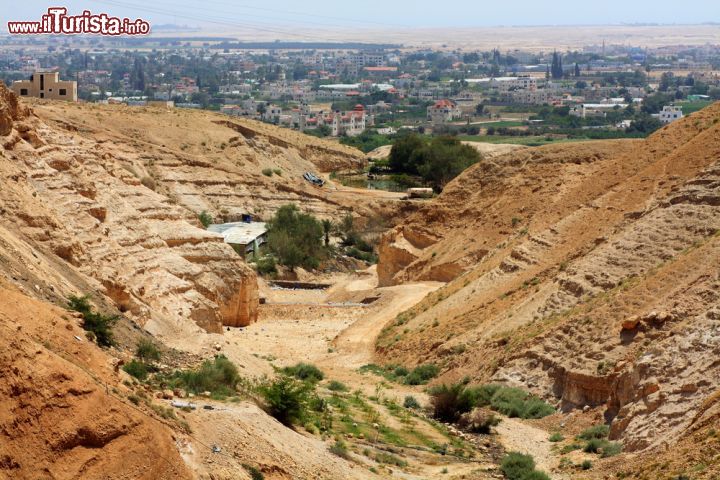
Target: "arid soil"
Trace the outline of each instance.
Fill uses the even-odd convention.
[[[503,449],[528,452],[552,478],[716,479],[719,471],[720,295],[720,104],[700,111],[642,140],[588,142],[531,148],[493,149],[431,201],[403,201],[400,195],[329,185],[320,190],[301,179],[306,170],[323,174],[365,166],[365,156],[352,149],[261,124],[202,112],[35,102],[28,108],[0,86],[0,401],[0,478],[187,478],[220,479],[251,478],[247,466],[260,469],[267,479],[342,478],[500,478],[497,463]],[[329,274],[297,273],[304,280],[330,284],[328,290],[282,290],[258,276],[232,249],[203,229],[197,215],[204,210],[219,220],[234,220],[244,212],[266,220],[278,206],[293,202],[325,219],[352,212],[360,224],[388,230],[380,241],[378,266]],[[250,393],[226,402],[199,396],[196,410],[177,410],[148,385],[135,382],[118,366],[132,357],[139,338],[151,338],[164,349],[163,370],[195,365],[221,352],[235,363],[246,382],[257,382],[301,361],[316,364],[326,375],[317,390],[340,408],[332,434],[323,434],[304,424],[289,430],[264,412]],[[504,419],[493,435],[470,435],[430,420],[423,411],[401,408],[407,394],[428,407],[426,387],[401,384],[360,368],[381,363],[411,366],[433,362],[442,368],[434,382],[498,382],[528,389],[559,408],[557,413],[538,421]],[[77,315],[65,309],[69,296],[87,294],[98,310],[119,316],[115,346],[104,350],[88,340]],[[579,451],[561,453],[581,430],[602,423],[610,425],[610,438],[622,444],[624,452],[609,459]],[[347,455],[330,452],[336,439],[347,443]],[[349,386],[342,394],[328,388],[332,379]],[[562,442],[549,442],[553,432],[562,433]],[[579,463],[592,460],[592,468],[580,470]]]
[[[384,331],[376,350],[387,361],[411,363],[433,361],[443,364],[445,382],[469,375],[477,382],[498,381],[531,389],[569,413],[588,407],[602,412],[612,438],[621,441],[626,452],[637,453],[637,468],[609,459],[601,460],[606,466],[582,474],[601,477],[609,472],[642,473],[644,463],[674,465],[657,478],[672,478],[696,466],[695,478],[713,478],[719,470],[702,462],[681,466],[675,445],[683,445],[689,436],[712,433],[719,423],[715,410],[720,372],[714,359],[718,348],[717,322],[720,285],[718,232],[720,228],[720,105],[715,105],[656,132],[648,139],[560,145],[521,150],[472,167],[451,183],[437,200],[414,214],[382,239],[378,269],[381,286],[431,280],[451,282],[406,314],[408,323]]]

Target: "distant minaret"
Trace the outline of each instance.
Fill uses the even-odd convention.
[[[606,50],[605,45],[605,39],[603,39],[602,51],[602,55],[604,58]]]

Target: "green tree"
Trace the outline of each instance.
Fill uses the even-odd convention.
[[[330,239],[330,234],[333,228],[333,225],[331,221],[327,219],[325,219],[321,221],[324,235],[324,242],[326,247],[330,246],[329,245]]]
[[[300,266],[310,269],[318,268],[319,262],[325,255],[325,249],[322,242],[324,232],[322,224],[312,215],[300,212],[296,205],[291,204],[282,206],[268,224],[267,244],[270,251],[277,259],[279,263],[286,266],[292,270]]]

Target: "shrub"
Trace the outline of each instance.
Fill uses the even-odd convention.
[[[277,274],[277,270],[276,263],[274,257],[270,256],[265,256],[255,261],[255,268],[258,273],[262,275],[272,275]]]
[[[141,179],[141,184],[147,188],[154,191],[156,188],[156,183],[155,181],[152,177],[146,176]]]
[[[98,345],[108,347],[114,344],[112,328],[118,320],[118,316],[107,316],[94,311],[88,300],[88,295],[80,297],[74,296],[69,296],[68,308],[82,314],[82,328],[93,333]]]
[[[429,364],[425,365],[421,365],[416,367],[407,375],[405,379],[405,383],[409,385],[420,385],[425,384],[431,379],[435,377],[439,372],[439,367],[433,364]]]
[[[280,169],[273,169],[274,174],[279,175],[277,176],[281,176],[282,174],[282,170]]]
[[[375,454],[375,460],[379,463],[394,465],[401,468],[407,466],[407,462],[403,460],[397,456],[390,453],[383,452],[379,452]]]
[[[314,216],[300,212],[296,205],[283,205],[268,223],[267,244],[270,251],[275,257],[277,262],[293,270],[300,266],[307,269],[313,269],[317,268],[321,259],[325,257],[326,251],[322,241],[324,234],[322,225]]]
[[[394,375],[398,376],[398,377],[402,376],[406,376],[410,373],[408,369],[406,367],[402,366],[398,366],[393,370]]]
[[[349,459],[350,457],[346,444],[341,440],[337,440],[330,448],[330,452],[340,457],[345,459]]]
[[[321,370],[314,365],[300,362],[294,366],[282,368],[282,370],[285,374],[304,381],[317,382],[323,379],[324,375]]]
[[[588,470],[592,468],[592,463],[590,460],[586,460],[582,462],[580,466],[581,466],[582,470]]]
[[[235,394],[237,385],[240,382],[241,378],[235,365],[223,355],[218,355],[212,360],[207,360],[203,362],[197,370],[176,371],[171,377],[169,382],[174,386],[182,386],[187,390],[194,393],[200,393],[208,391],[215,395],[222,396],[227,396]]]
[[[462,384],[457,384],[449,385],[443,384],[430,389],[429,393],[431,397],[431,404],[433,407],[433,416],[441,420],[453,422],[457,420],[462,413],[468,412],[474,407],[470,396],[466,394],[466,387]]]
[[[520,452],[510,452],[502,459],[500,469],[508,480],[551,480],[544,472],[535,470],[535,463],[532,456],[519,453]]]
[[[540,399],[519,388],[500,387],[493,395],[490,401],[491,408],[509,417],[530,418],[542,418],[555,412],[554,408]]]
[[[420,404],[414,396],[409,395],[405,397],[403,404],[404,407],[410,409],[416,409],[420,408]]]
[[[161,353],[159,349],[151,340],[145,339],[141,339],[137,344],[136,352],[136,356],[144,362],[148,362],[159,361],[161,357]]]
[[[598,439],[602,439],[607,437],[609,433],[609,425],[597,425],[589,428],[585,430],[578,435],[578,438],[585,440]]]
[[[348,391],[348,387],[343,383],[339,381],[333,380],[331,381],[330,381],[327,388],[332,391],[334,391],[343,392]]]
[[[309,384],[297,381],[290,377],[282,376],[271,383],[261,386],[259,390],[265,400],[267,412],[272,416],[282,423],[288,426],[301,421],[305,415],[306,410],[309,397]]]
[[[497,426],[501,420],[493,414],[486,410],[482,409],[476,409],[461,416],[459,422],[460,426],[468,431],[475,433],[490,434],[492,426]]]
[[[564,440],[564,439],[563,435],[558,432],[554,432],[549,438],[549,441],[554,443],[557,442]]]
[[[273,174],[273,170],[269,168],[266,168],[262,170],[262,174],[268,177],[271,177]]]
[[[206,228],[213,223],[213,217],[206,211],[202,211],[198,216],[198,218],[202,225]]]
[[[148,369],[146,364],[142,362],[133,359],[122,367],[124,371],[141,381],[144,381],[147,377],[148,373]]]
[[[258,469],[257,468],[247,464],[242,464],[243,468],[247,471],[251,478],[251,480],[264,480],[264,476],[262,472]]]
[[[622,445],[617,442],[607,442],[602,445],[602,450],[601,457],[604,458],[611,457],[617,455],[622,452]]]

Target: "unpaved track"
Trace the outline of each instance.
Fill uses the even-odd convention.
[[[386,307],[362,317],[344,330],[334,339],[333,343],[339,355],[333,358],[332,362],[345,368],[354,369],[372,362],[375,341],[386,324],[402,312],[410,308],[419,302],[428,294],[444,285],[439,282],[423,282],[375,289],[385,295],[390,294],[392,299],[387,300]]]
[[[501,423],[495,428],[497,432],[499,441],[507,451],[515,451],[526,454],[532,455],[535,461],[537,469],[545,471],[554,480],[567,480],[571,479],[567,475],[551,472],[552,468],[557,466],[556,458],[551,449],[553,444],[548,440],[549,434],[545,430],[529,425],[518,419],[503,417]]]

